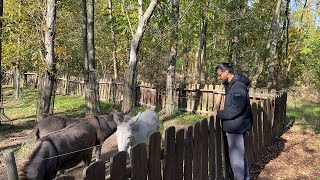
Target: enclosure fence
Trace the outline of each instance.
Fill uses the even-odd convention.
[[[182,111],[193,112],[208,115],[208,119],[204,119],[186,129],[182,129],[178,130],[174,127],[170,127],[165,130],[165,137],[163,141],[160,133],[154,133],[149,139],[149,144],[148,148],[145,144],[138,144],[132,148],[130,157],[124,152],[119,152],[113,155],[110,161],[110,171],[106,177],[106,171],[105,162],[98,161],[85,168],[84,173],[84,179],[103,179],[122,180],[130,178],[134,180],[148,179],[152,180],[191,179],[201,180],[214,179],[232,179],[232,173],[228,156],[226,137],[221,128],[221,121],[212,115],[214,104],[217,100],[219,93],[224,99],[224,91],[219,90],[218,86],[206,85],[202,88],[198,85],[189,85],[184,88],[177,88],[176,93],[176,100],[178,109]],[[287,92],[257,88],[255,89],[251,88],[249,92],[254,124],[252,128],[245,134],[245,144],[250,167],[264,152],[268,146],[272,145],[276,138],[280,137],[287,128],[286,115],[286,110]],[[146,83],[140,83],[136,88],[136,105],[157,108],[163,108],[165,104],[165,90],[156,88],[152,84]],[[100,99],[112,102],[121,102],[123,94],[123,84],[110,80],[100,80],[99,85]],[[84,96],[84,84],[83,79],[65,76],[57,79],[57,93]],[[24,82],[26,87],[32,87],[36,89],[37,75],[28,73]],[[56,179],[67,179],[73,177],[67,176],[63,176]],[[222,100],[221,109],[225,105]]]
[[[122,180],[130,178],[137,180],[143,179],[158,180],[162,179],[166,180],[179,179],[191,180],[192,179],[200,180],[215,179],[233,179],[233,175],[231,169],[228,155],[226,138],[221,127],[221,121],[212,116],[207,119],[204,119],[192,126],[190,126],[186,129],[181,129],[176,131],[175,127],[170,127],[165,130],[165,138],[162,142],[160,133],[154,133],[149,139],[149,145],[147,148],[145,144],[139,144],[133,147],[130,158],[123,152],[119,152],[112,156],[111,161],[110,174],[106,179],[118,180]],[[285,92],[279,92],[276,96],[259,99],[252,99],[251,104],[253,113],[254,121],[253,127],[245,134],[245,143],[249,164],[251,167],[264,152],[268,146],[272,145],[276,138],[280,137],[285,130],[287,124],[285,120],[286,100],[287,96]],[[105,166],[96,164],[105,164],[102,162],[95,162],[85,169],[85,177],[93,178],[92,174],[101,173],[101,179],[105,179]],[[127,158],[130,162],[129,168],[127,165]]]

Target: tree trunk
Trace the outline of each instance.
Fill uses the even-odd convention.
[[[1,121],[5,121],[4,117],[7,117],[5,116],[4,115],[3,101],[2,94],[2,79],[3,81],[2,72],[2,38],[0,38],[0,124],[1,126]],[[0,37],[2,37],[2,29],[3,13],[3,0],[0,0]]]
[[[281,71],[281,69],[283,58],[283,44],[285,40],[286,32],[287,34],[286,29],[288,28],[289,20],[288,22],[289,10],[290,0],[287,0],[286,5],[285,16],[283,21],[283,25],[282,27],[280,40],[277,47],[277,64],[275,70],[275,76],[274,74],[275,80],[275,84],[273,84],[277,87],[279,83],[278,84],[279,79],[280,78],[278,78]]]
[[[185,57],[185,64],[184,68],[183,81],[183,87],[186,87],[188,69],[189,63],[189,51],[188,50],[184,53]]]
[[[99,96],[98,84],[97,79],[97,74],[95,58],[95,54],[94,33],[94,0],[88,0],[88,4],[86,4],[85,0],[82,0],[83,16],[83,23],[82,27],[83,31],[83,44],[85,69],[85,89],[86,111],[86,117],[97,115],[100,113]]]
[[[21,95],[21,85],[20,87],[21,79],[20,64],[19,59],[17,62],[13,63],[12,69],[13,75],[13,85],[14,97],[15,99],[19,99]]]
[[[276,32],[278,31],[277,26],[278,28],[278,19],[280,12],[282,0],[277,0],[277,4],[274,12],[271,25],[268,33],[268,37],[265,49],[263,54],[262,59],[258,64],[258,68],[257,72],[252,79],[252,84],[251,82],[252,87],[256,87],[257,82],[259,77],[263,71],[264,67],[266,63],[267,58],[268,58],[271,45],[275,39],[274,37]]]
[[[201,56],[200,70],[200,75],[199,73],[200,80],[199,84],[200,84],[204,83],[201,81],[202,77],[201,79],[202,74],[201,72],[204,71],[204,79],[206,79],[208,71],[207,72],[206,59],[207,43],[207,30],[208,22],[206,18],[204,16],[203,26],[203,30],[202,34],[203,38],[202,44],[203,42]],[[205,68],[202,68],[203,67]]]
[[[207,21],[205,13],[205,8],[207,8],[207,3],[200,3],[200,15],[199,26],[200,24],[199,31],[198,48],[196,53],[195,62],[195,68],[196,72],[195,75],[195,79],[197,84],[201,84],[202,68],[204,61],[206,47],[206,43],[207,25]]]
[[[126,112],[130,111],[134,104],[135,84],[136,75],[137,55],[142,38],[149,20],[152,15],[157,3],[157,0],[151,0],[151,1],[148,8],[142,17],[141,15],[140,18],[136,32],[133,37],[131,42],[130,53],[129,64],[125,75],[124,90],[122,106],[122,111]]]
[[[19,99],[21,96],[21,65],[20,67],[21,61],[20,45],[21,33],[21,13],[21,9],[22,1],[20,0],[18,1],[19,7],[18,15],[19,21],[19,34],[17,38],[17,51],[18,56],[17,61],[13,63],[13,85],[14,97],[15,99]]]
[[[203,43],[202,42],[202,19],[200,19],[199,22],[199,27],[200,25],[199,29],[198,42],[197,51],[195,57],[195,70],[194,79],[196,84],[198,84],[200,81],[201,71],[200,66],[201,68],[200,62],[201,64],[201,59],[202,47]]]
[[[166,100],[165,111],[166,115],[174,115],[177,107],[176,98],[176,83],[175,74],[176,66],[178,42],[178,31],[179,11],[179,0],[172,0],[172,26],[174,29],[171,36],[172,42],[170,49],[169,61],[169,65],[167,70],[166,87]]]
[[[233,61],[235,66],[242,62],[241,55],[241,40],[242,28],[238,28],[241,27],[241,23],[238,21],[236,21],[235,24],[236,25],[235,29],[235,33],[233,39],[233,45],[234,59]],[[237,17],[243,18],[246,13],[247,9],[247,1],[243,0],[238,0],[237,11]]]
[[[113,51],[112,56],[113,54],[114,75],[114,79],[117,80],[118,80],[118,66],[116,56],[116,51],[117,47],[116,42],[115,32],[113,24],[112,6],[112,0],[108,0],[109,10],[110,25],[112,41],[113,43]]]
[[[280,18],[280,12],[277,14],[275,28],[273,37],[271,42],[270,49],[271,49],[270,54],[269,71],[269,76],[268,89],[274,88],[275,82],[275,72],[274,74],[275,68],[275,59],[274,61],[276,51],[278,35],[279,24]],[[280,10],[281,8],[281,3],[280,5]]]
[[[288,81],[288,77],[291,67],[292,62],[297,50],[297,49],[300,39],[302,29],[304,28],[303,25],[301,25],[298,30],[298,35],[293,51],[292,56],[290,57],[286,72],[285,78],[286,80],[287,83]],[[306,0],[304,5],[300,20],[300,23],[302,23],[304,15],[304,13],[307,7],[309,7],[310,0]]]
[[[46,21],[45,44],[45,51],[46,49],[45,61],[44,63],[46,68],[45,68],[44,72],[41,72],[40,79],[39,78],[38,96],[37,117],[37,121],[41,121],[45,117],[49,116],[53,113],[54,101],[54,96],[55,94],[54,89],[56,70],[54,52],[55,27],[56,19],[56,12],[57,0],[47,0],[47,10]]]

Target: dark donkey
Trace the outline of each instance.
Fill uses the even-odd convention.
[[[115,132],[117,126],[116,122],[121,121],[125,118],[125,114],[120,112],[121,113],[113,113],[96,117],[87,118],[73,123],[65,128],[50,133],[42,137],[37,141],[28,162],[24,166],[20,175],[20,179],[53,179],[56,175],[58,171],[64,170],[75,166],[83,160],[86,166],[90,164],[92,157],[92,150],[94,146],[101,145],[103,141]]]
[[[58,116],[50,116],[45,118],[37,124],[34,131],[35,133],[36,140],[37,140],[44,136],[48,134],[62,129],[76,122],[85,120],[85,121],[89,120],[89,118],[66,118]],[[115,120],[119,120],[121,121],[125,118],[130,120],[131,114],[125,114],[121,112],[114,111],[114,112],[110,114],[100,115],[95,117],[94,119],[90,118],[90,121],[96,128],[97,129],[99,129],[98,133],[98,137],[100,142],[100,145],[102,145],[104,140],[112,134],[113,134],[116,129],[115,128],[113,118],[116,118]],[[96,161],[100,160],[101,151],[101,147],[97,145],[96,150]],[[116,114],[117,116],[116,117],[112,114]]]

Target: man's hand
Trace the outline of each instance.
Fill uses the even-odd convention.
[[[214,110],[213,115],[216,116],[217,116],[217,110]]]

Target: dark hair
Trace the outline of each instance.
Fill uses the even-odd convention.
[[[216,70],[221,69],[223,72],[227,70],[230,72],[228,73],[234,74],[234,70],[233,63],[232,62],[228,62],[226,63],[221,63],[216,66],[215,70],[218,71]]]

